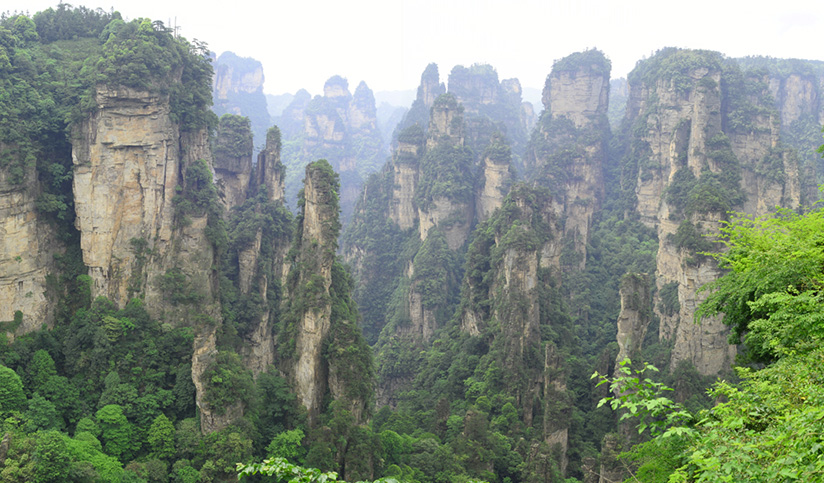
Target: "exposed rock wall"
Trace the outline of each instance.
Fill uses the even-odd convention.
[[[168,98],[135,89],[99,87],[96,94],[97,110],[78,126],[73,152],[74,170],[73,187],[76,210],[76,227],[80,231],[84,262],[93,281],[92,296],[105,295],[121,307],[130,299],[129,281],[133,276],[145,282],[146,277],[135,273],[136,263],[131,240],[145,239],[150,249],[164,254],[172,243],[174,210],[171,201],[181,181],[182,163],[178,127],[171,121]]]
[[[801,166],[795,152],[782,142],[786,123],[810,113],[804,102],[813,102],[810,85],[791,76],[778,83],[762,70],[740,70],[737,64],[714,52],[664,50],[638,67],[629,77],[629,95],[627,112],[633,131],[631,157],[637,164],[635,191],[636,209],[644,223],[657,228],[659,241],[656,280],[658,291],[654,306],[661,321],[659,337],[674,340],[671,363],[673,368],[682,361],[690,361],[703,375],[715,374],[729,367],[737,349],[727,343],[728,329],[718,317],[704,319],[700,325],[693,323],[694,310],[706,296],[697,290],[721,275],[714,261],[699,252],[720,249],[705,235],[717,233],[730,209],[758,216],[782,206],[795,209],[805,201],[804,177],[810,177]],[[668,292],[678,299],[663,300],[661,294]],[[689,66],[674,70],[673,65]]]
[[[289,285],[288,297],[294,298],[303,295],[304,307],[298,309],[294,337],[295,343],[291,378],[300,403],[308,410],[310,422],[315,421],[320,412],[322,399],[328,387],[328,367],[324,361],[322,352],[324,341],[329,334],[331,319],[330,287],[332,282],[332,267],[335,257],[337,230],[328,228],[333,224],[337,224],[337,205],[330,187],[330,169],[323,170],[319,162],[307,165],[304,186],[304,202],[302,210],[302,219],[297,227],[299,239],[299,252],[293,265],[296,275],[290,273],[290,277],[297,277],[295,283]],[[298,293],[310,284],[313,289],[308,293]]]
[[[609,129],[607,119],[610,63],[599,51],[588,51],[571,55],[557,62],[547,79],[543,94],[544,110],[527,156],[527,168],[540,183],[550,187],[556,200],[557,217],[565,222],[563,231],[567,247],[575,253],[573,267],[583,270],[586,260],[586,246],[589,241],[592,218],[604,200],[604,167]]]
[[[214,252],[205,234],[209,215],[189,215],[187,223],[176,223],[172,199],[185,184],[186,169],[201,160],[212,160],[206,129],[182,133],[171,119],[168,97],[128,88],[115,89],[99,86],[96,94],[97,110],[76,127],[73,149],[74,173],[73,184],[76,212],[76,227],[80,233],[83,258],[92,279],[92,295],[107,297],[122,308],[131,297],[143,293],[146,308],[152,316],[176,326],[193,324],[188,307],[171,303],[159,280],[173,268],[184,277],[187,292],[198,296],[198,311],[213,320],[220,321],[216,287]],[[202,376],[216,350],[214,333],[216,325],[193,326],[196,332],[192,373],[197,389],[196,398],[204,431],[219,429],[233,420],[231,414],[219,415],[204,401]]]
[[[642,346],[652,315],[651,310],[652,304],[650,290],[650,280],[646,274],[633,274],[626,274],[621,281],[620,288],[621,309],[617,321],[617,339],[619,351],[615,361],[616,367],[616,374],[619,363],[625,359],[638,360]]]
[[[51,326],[53,319],[54,301],[48,297],[46,276],[54,270],[54,254],[60,250],[60,245],[55,236],[54,228],[38,214],[35,203],[40,191],[34,167],[28,169],[21,184],[10,184],[6,171],[0,171],[0,322],[4,322],[4,330],[13,336],[37,330],[43,325]],[[22,318],[15,322],[16,311],[22,312]]]
[[[227,211],[234,207],[241,205],[246,199],[249,189],[252,173],[253,137],[248,119],[233,115],[225,115],[220,119],[214,153],[214,159],[215,183],[218,189],[218,193],[224,206]]]

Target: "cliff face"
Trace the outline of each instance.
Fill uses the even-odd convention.
[[[697,253],[717,249],[711,239],[701,235],[716,233],[730,209],[760,216],[780,206],[796,208],[804,201],[803,176],[795,153],[781,142],[781,121],[784,107],[797,116],[797,104],[774,99],[774,84],[764,72],[741,70],[738,65],[713,52],[664,50],[637,68],[629,78],[628,116],[632,122],[634,136],[632,156],[637,161],[635,191],[636,208],[643,222],[658,229],[657,284],[656,310],[661,320],[660,337],[674,340],[672,367],[685,360],[690,362],[703,374],[714,374],[730,366],[736,348],[727,344],[728,330],[718,317],[703,320],[700,326],[692,322],[695,309],[705,296],[696,292],[701,286],[716,279],[720,274],[714,261]],[[789,98],[805,98],[806,89],[800,86]]]
[[[326,161],[318,161],[307,166],[295,243],[296,255],[292,260],[287,282],[287,297],[285,301],[291,340],[287,342],[283,333],[279,343],[284,344],[281,355],[288,358],[285,363],[299,400],[308,411],[310,424],[314,423],[320,413],[324,395],[328,389],[333,398],[343,402],[359,422],[371,394],[371,354],[363,339],[358,326],[357,314],[349,297],[350,283],[344,269],[334,261],[339,229],[337,194],[338,184],[337,175]]]
[[[196,210],[185,213],[176,210],[172,200],[179,191],[185,196],[195,190],[212,189],[208,162],[211,158],[206,129],[183,133],[170,118],[169,98],[134,89],[98,87],[96,98],[98,109],[76,127],[73,149],[74,172],[73,187],[76,211],[76,226],[79,232],[84,263],[92,280],[92,297],[104,295],[121,308],[133,296],[144,294],[145,306],[151,315],[175,326],[192,326],[187,303],[197,298],[200,313],[217,321],[220,315],[215,288],[214,257],[212,245],[205,233],[210,220],[207,212]],[[202,376],[215,350],[214,325],[196,326],[192,371],[204,431],[217,430],[229,423],[230,418],[216,415],[206,402]],[[188,223],[177,222],[185,216]]]
[[[504,136],[514,153],[520,157],[524,154],[529,136],[527,128],[530,124],[534,124],[534,118],[530,119],[522,105],[522,90],[518,79],[507,79],[499,82],[497,72],[491,65],[477,64],[467,68],[459,65],[454,67],[450,73],[448,83],[448,92],[456,97],[465,108],[465,119],[466,145],[478,154],[485,150],[492,136],[496,131]]]
[[[421,82],[417,90],[416,98],[409,110],[399,124],[395,127],[395,137],[404,130],[417,124],[425,133],[428,129],[431,109],[436,99],[447,91],[444,84],[440,81],[439,72],[437,64],[431,63],[425,69],[421,76]]]
[[[171,120],[168,99],[143,91],[125,88],[113,89],[100,87],[96,95],[98,110],[79,126],[73,156],[75,167],[73,186],[77,216],[75,225],[80,232],[84,261],[93,280],[93,296],[105,295],[120,306],[124,305],[135,291],[129,289],[129,280],[147,283],[147,273],[162,273],[161,266],[138,272],[132,240],[145,240],[152,251],[165,254],[172,243],[174,210],[171,200],[181,182],[182,160],[178,127]]]
[[[214,157],[215,183],[226,211],[240,205],[245,201],[249,188],[252,172],[253,136],[248,118],[228,114],[221,117],[215,144]]]
[[[231,52],[225,52],[216,59],[214,66],[215,73],[212,82],[213,99],[214,103],[213,110],[219,117],[225,114],[241,115],[250,118],[252,131],[257,144],[262,144],[265,140],[265,134],[270,124],[270,118],[267,108],[267,102],[262,90],[265,78],[261,62],[254,59],[240,57]]]
[[[610,64],[600,51],[588,51],[571,55],[557,62],[547,79],[543,94],[544,110],[533,138],[527,158],[527,168],[540,183],[550,187],[555,198],[557,217],[564,220],[564,243],[570,264],[581,271],[586,265],[586,246],[589,240],[593,214],[599,210],[604,198],[604,168],[609,128],[607,118]]]
[[[44,324],[51,327],[55,302],[48,297],[46,276],[54,270],[54,256],[60,249],[52,226],[38,214],[35,203],[40,192],[40,188],[34,168],[30,167],[27,171],[21,183],[11,183],[5,170],[0,171],[0,321],[4,322],[0,332],[6,332],[13,336],[27,333],[38,329]]]
[[[378,170],[384,161],[383,140],[378,126],[374,95],[364,81],[358,85],[353,96],[348,89],[348,81],[336,75],[326,82],[323,96],[317,96],[306,105],[302,115],[303,131],[294,139],[287,137],[286,140],[300,140],[300,153],[286,153],[285,163],[288,173],[286,190],[288,197],[295,196],[298,190],[300,170],[311,160],[326,159],[341,176],[340,200],[344,221],[350,217],[364,179],[370,174]]]
[[[476,189],[475,209],[476,217],[480,223],[490,218],[495,209],[501,206],[512,182],[513,176],[511,164],[511,150],[502,138],[498,137],[492,139],[490,144],[483,154],[478,179],[478,185]]]

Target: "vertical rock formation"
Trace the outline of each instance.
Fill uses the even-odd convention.
[[[554,343],[543,338],[541,328],[551,324],[541,303],[552,297],[549,286],[555,283],[548,270],[541,268],[543,246],[559,236],[555,229],[552,199],[547,190],[518,184],[513,187],[500,209],[486,222],[479,226],[467,256],[460,314],[461,330],[473,336],[491,337],[489,353],[485,357],[493,358],[509,376],[504,384],[517,403],[525,425],[534,425],[533,417],[542,416],[543,441],[558,458],[555,462],[561,473],[566,471],[569,426],[571,419],[572,400],[567,393],[565,360]]]
[[[73,184],[76,212],[76,226],[79,231],[84,262],[92,279],[92,295],[104,295],[121,307],[132,297],[143,294],[146,308],[152,316],[177,326],[193,326],[196,332],[192,370],[204,432],[228,425],[228,418],[216,414],[205,401],[202,375],[216,350],[214,332],[216,325],[194,323],[189,309],[197,303],[197,312],[207,319],[219,320],[213,247],[206,234],[208,224],[217,221],[213,210],[218,198],[212,181],[208,130],[204,128],[183,132],[171,118],[169,97],[132,88],[99,86],[96,93],[97,110],[76,126],[73,159],[75,166]]]
[[[267,201],[285,201],[284,185],[285,181],[285,168],[281,162],[281,134],[279,129],[275,126],[268,130],[264,149],[258,154],[257,163],[255,167],[255,175],[253,179],[253,190],[258,190],[262,187],[267,188]]]
[[[429,133],[427,137],[427,150],[421,162],[419,185],[422,189],[416,193],[421,241],[425,241],[432,228],[437,227],[442,229],[446,237],[449,248],[455,250],[464,245],[467,239],[474,216],[474,209],[471,174],[473,162],[472,152],[464,146],[462,107],[453,96],[446,94],[437,99],[432,109]]]
[[[700,286],[715,279],[719,274],[714,262],[695,253],[713,248],[702,234],[715,232],[727,210],[739,207],[742,200],[740,182],[740,165],[730,148],[729,139],[722,133],[721,56],[710,52],[673,51],[661,53],[638,67],[629,77],[628,115],[635,119],[634,130],[640,138],[633,156],[637,161],[636,200],[641,220],[658,229],[657,282],[659,294],[666,284],[678,283],[679,312],[668,315],[659,310],[661,338],[676,340],[672,358],[673,364],[689,359],[702,374],[716,373],[729,366],[735,351],[726,341],[727,330],[718,318],[706,320],[699,326],[692,322],[692,313],[701,300],[696,292]],[[677,71],[664,70],[664,62],[683,63],[694,58],[694,63]],[[702,193],[696,190],[692,205],[687,208],[687,191],[694,189],[703,177]],[[722,172],[726,175],[720,182],[716,176]]]
[[[477,189],[475,209],[476,216],[479,222],[486,221],[501,204],[508,191],[512,181],[511,150],[502,137],[498,135],[492,137],[490,143],[482,156]]]
[[[558,219],[564,220],[564,232],[563,254],[566,265],[582,270],[586,261],[586,251],[593,214],[599,209],[604,197],[604,169],[608,131],[607,117],[610,63],[600,51],[594,50],[571,55],[555,63],[546,83],[543,95],[544,110],[536,132],[533,136],[527,158],[527,168],[540,183],[549,187],[555,198]]]
[[[34,167],[26,168],[23,178],[20,182],[12,182],[8,170],[0,170],[0,333],[23,334],[39,329],[43,325],[51,326],[53,319],[54,301],[47,297],[47,275],[54,270],[54,254],[60,250],[53,226],[38,213],[36,202],[41,190]],[[5,150],[0,142],[0,152]]]
[[[249,119],[244,117],[225,113],[220,119],[214,151],[215,183],[218,189],[218,193],[224,206],[227,211],[234,207],[241,205],[246,199],[252,173],[253,138]]]
[[[651,318],[651,305],[650,283],[647,275],[631,273],[624,276],[621,281],[620,288],[621,309],[617,322],[617,339],[619,350],[615,363],[617,372],[618,364],[625,359],[638,360],[642,346]]]
[[[418,223],[418,211],[414,200],[416,191],[420,167],[420,161],[424,151],[424,134],[420,126],[414,125],[399,133],[397,147],[393,156],[391,165],[392,169],[393,184],[389,217],[403,231],[409,230]]]
[[[526,128],[535,120],[526,117],[522,104],[522,89],[518,79],[507,79],[499,82],[497,72],[492,66],[485,64],[476,64],[468,68],[458,65],[453,68],[449,76],[449,93],[454,95],[465,108],[466,144],[476,153],[483,152],[496,130],[504,136],[514,152],[519,157],[523,155],[526,148],[529,132]]]
[[[288,275],[286,307],[288,322],[288,330],[281,333],[279,349],[281,356],[289,359],[288,370],[299,400],[308,409],[310,424],[314,423],[320,413],[324,395],[328,389],[335,400],[347,401],[347,407],[359,421],[370,397],[371,387],[371,356],[357,326],[357,313],[351,303],[348,292],[351,283],[343,268],[334,261],[339,229],[337,193],[338,187],[337,175],[326,161],[321,160],[307,166],[303,194],[295,241],[296,252]]]
[[[351,216],[358,194],[365,178],[379,169],[384,160],[383,141],[378,127],[374,95],[365,83],[361,82],[356,89],[354,96],[349,92],[347,80],[339,76],[334,76],[325,83],[323,96],[317,96],[307,104],[303,113],[303,131],[300,136],[301,146],[300,153],[287,153],[286,163],[288,174],[286,190],[289,198],[298,192],[300,170],[311,160],[326,159],[340,175],[341,183],[340,199],[344,221]]]
[[[267,144],[259,154],[247,201],[231,212],[227,224],[233,228],[229,234],[229,259],[236,264],[231,272],[238,291],[237,300],[226,302],[235,314],[237,330],[243,341],[240,351],[245,365],[255,376],[264,371],[276,362],[274,334],[277,325],[276,308],[280,302],[280,286],[283,275],[285,256],[290,244],[291,229],[291,218],[284,204],[283,173],[284,169],[280,161],[280,133],[276,126],[267,132]]]
[[[224,52],[217,59],[214,64],[215,73],[212,81],[213,99],[214,103],[213,110],[219,116],[226,114],[231,114],[244,116],[250,119],[252,130],[256,144],[260,145],[265,142],[265,133],[270,124],[270,117],[268,112],[266,98],[263,92],[263,86],[265,79],[262,64],[254,59],[241,57],[231,52]]]
[[[437,64],[431,63],[425,69],[421,76],[421,82],[417,90],[417,95],[415,100],[407,113],[395,129],[396,136],[405,129],[417,124],[425,133],[428,129],[431,109],[436,99],[446,92],[445,85],[440,82],[439,73]]]
[[[146,240],[149,250],[164,253],[170,251],[174,229],[174,208],[172,202],[176,190],[182,183],[181,176],[183,169],[179,128],[170,120],[169,98],[136,89],[99,87],[96,93],[97,111],[79,125],[73,151],[75,169],[73,183],[76,211],[76,227],[80,231],[84,262],[93,281],[93,296],[104,295],[122,307],[135,292],[130,286],[130,280],[143,286],[147,281],[147,274],[141,272],[131,240]],[[163,270],[151,270],[156,275]]]
[[[779,120],[785,118],[781,108],[797,113],[796,102],[773,104],[774,84],[763,70],[741,71],[738,64],[714,52],[665,49],[638,66],[629,77],[628,116],[634,135],[625,173],[634,176],[636,209],[644,223],[657,228],[659,241],[656,283],[658,287],[656,310],[661,320],[660,337],[674,340],[672,367],[683,361],[691,362],[702,375],[715,374],[729,366],[736,349],[727,343],[728,330],[719,317],[704,319],[700,325],[693,323],[693,313],[705,296],[697,289],[721,275],[715,262],[700,253],[717,249],[712,239],[703,235],[717,233],[729,210],[743,211],[752,215],[763,215],[779,205],[796,209],[804,200],[803,173],[795,153],[783,143]],[[790,97],[805,97],[803,86]]]

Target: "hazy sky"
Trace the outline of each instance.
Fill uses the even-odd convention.
[[[264,67],[266,93],[279,94],[305,88],[313,94],[319,94],[326,79],[335,74],[348,78],[351,91],[363,79],[374,91],[416,89],[423,69],[430,62],[438,63],[443,81],[455,64],[489,63],[496,68],[501,79],[517,77],[525,87],[541,88],[554,61],[576,51],[596,47],[612,59],[612,77],[625,77],[638,60],[665,46],[718,50],[729,56],[763,55],[824,60],[824,0],[743,1],[733,0],[401,0],[278,0],[262,1],[102,0],[74,1],[72,5],[118,10],[127,19],[146,17],[180,26],[183,37],[205,41],[217,54],[230,50],[242,56],[260,60]],[[0,10],[34,12],[58,5],[56,1],[32,0],[0,0]]]

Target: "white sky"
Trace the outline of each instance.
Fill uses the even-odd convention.
[[[72,0],[72,5],[118,10],[127,19],[144,17],[178,24],[184,37],[205,41],[218,55],[227,50],[262,61],[266,78],[264,90],[270,94],[293,93],[302,87],[318,95],[326,79],[336,74],[348,78],[351,91],[362,79],[375,91],[415,89],[427,63],[437,62],[443,82],[455,64],[489,63],[496,68],[501,79],[517,77],[525,87],[541,88],[554,60],[593,46],[603,51],[613,61],[612,77],[625,77],[638,60],[665,46],[713,49],[732,57],[758,55],[824,60],[824,0],[743,1],[739,0],[352,0],[189,1],[177,0]],[[56,0],[0,0],[0,11],[27,11],[31,13],[58,5]]]

